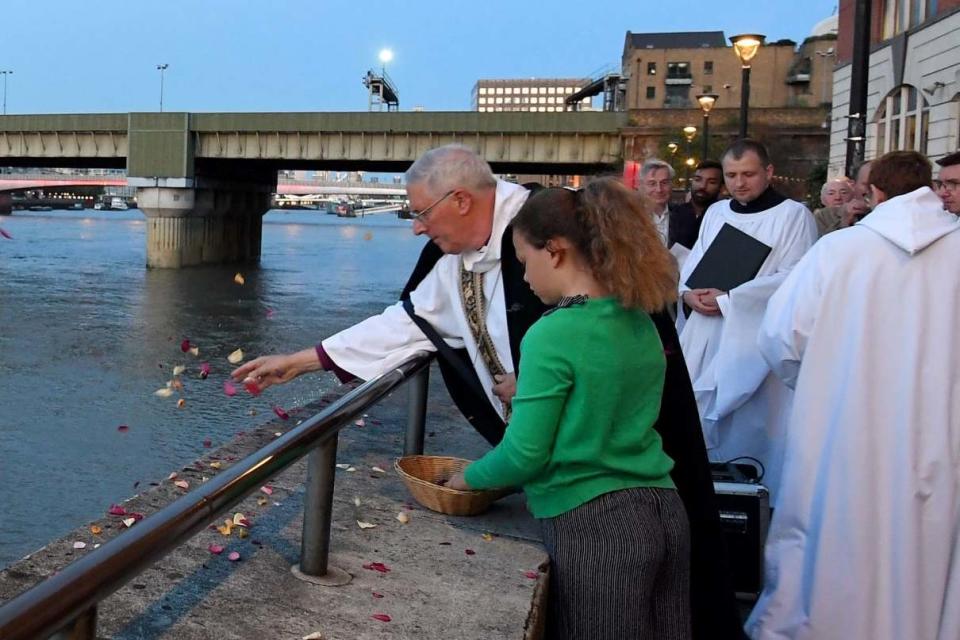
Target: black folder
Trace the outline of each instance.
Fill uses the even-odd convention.
[[[712,288],[727,292],[755,277],[772,248],[726,222],[705,252],[700,261],[685,283],[690,289]]]

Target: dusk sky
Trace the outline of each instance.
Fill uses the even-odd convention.
[[[159,63],[170,64],[165,73],[164,108],[169,111],[364,111],[368,101],[361,80],[367,68],[379,67],[378,52],[387,46],[395,53],[386,70],[398,86],[402,111],[418,105],[429,111],[470,109],[471,88],[478,78],[552,77],[586,77],[619,64],[626,32],[722,30],[727,35],[756,31],[772,39],[804,40],[816,23],[835,12],[836,0],[773,0],[767,3],[709,2],[702,0],[649,1],[557,0],[552,2],[427,0],[338,2],[298,0],[161,0],[149,3],[138,0],[3,0],[0,70],[8,70],[7,113],[67,113],[157,111],[159,102]]]

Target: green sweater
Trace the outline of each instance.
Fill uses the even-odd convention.
[[[557,516],[608,492],[634,487],[674,488],[669,474],[674,462],[664,453],[660,436],[653,428],[660,411],[666,364],[659,336],[650,317],[641,311],[624,309],[615,298],[588,299],[585,304],[558,309],[533,324],[521,343],[521,370],[510,423],[501,443],[481,459],[468,466],[464,478],[473,489],[523,486],[531,513],[538,519]]]

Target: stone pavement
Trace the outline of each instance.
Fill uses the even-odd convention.
[[[297,580],[289,570],[299,559],[306,463],[301,461],[268,483],[274,493],[253,495],[232,511],[244,513],[253,524],[242,539],[236,527],[228,537],[213,529],[203,531],[100,604],[98,636],[113,639],[296,639],[319,632],[325,640],[389,638],[441,639],[535,638],[537,617],[542,620],[547,557],[538,542],[538,530],[518,494],[503,499],[479,517],[459,518],[433,513],[414,503],[393,468],[393,460],[402,453],[408,393],[405,386],[369,410],[363,427],[352,425],[341,431],[338,461],[355,470],[337,469],[330,562],[354,576],[347,586],[324,587]],[[5,601],[84,554],[95,553],[94,546],[122,533],[121,517],[106,517],[77,529],[0,572],[0,602]],[[425,450],[429,454],[476,458],[489,448],[451,405],[434,366],[432,373]],[[320,407],[315,406],[286,422],[274,421],[244,435],[177,472],[193,486],[219,471],[209,464],[219,462],[224,470]],[[134,526],[145,526],[151,514],[185,492],[160,477],[152,487],[123,504],[126,509],[148,515]],[[219,556],[207,550],[211,543],[226,547]],[[382,562],[388,573],[363,567]],[[410,516],[404,525],[396,517],[402,510]],[[240,553],[238,562],[227,559],[232,550]],[[361,530],[357,520],[378,525]],[[98,536],[90,532],[93,524],[104,530]],[[88,543],[85,549],[73,549],[76,541]]]

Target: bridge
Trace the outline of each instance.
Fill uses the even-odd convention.
[[[127,169],[127,184],[136,188],[139,206],[147,218],[147,267],[175,268],[210,263],[257,261],[260,253],[261,217],[269,207],[270,195],[278,190],[277,171],[283,169],[403,171],[428,148],[458,142],[474,149],[499,173],[577,174],[611,170],[622,164],[627,114],[611,112],[508,113],[448,112],[368,112],[360,113],[160,113],[25,115],[0,116],[0,165],[31,167],[80,167]]]

